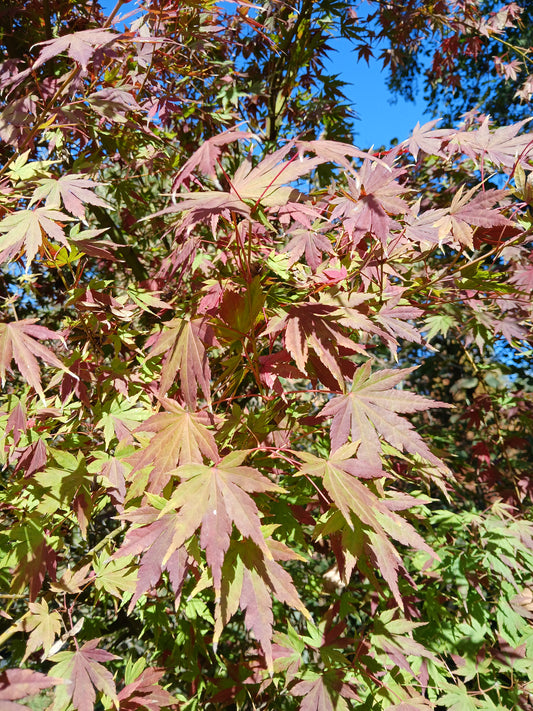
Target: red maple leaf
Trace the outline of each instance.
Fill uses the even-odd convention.
[[[142,672],[135,680],[126,686],[119,692],[118,697],[121,711],[134,711],[137,709],[146,709],[149,711],[158,711],[158,709],[165,708],[177,704],[178,700],[158,684],[164,674],[164,670],[157,669],[149,667]]]
[[[84,30],[70,34],[61,36],[47,41],[38,43],[36,46],[42,47],[38,57],[33,66],[33,71],[50,59],[66,51],[69,57],[81,65],[82,69],[87,69],[88,63],[97,48],[117,40],[121,35],[106,29],[96,29]]]

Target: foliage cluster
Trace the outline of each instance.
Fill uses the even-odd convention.
[[[5,2],[0,14],[0,44],[6,57],[0,68],[0,240],[2,319],[0,323],[0,477],[1,709],[73,709],[298,709],[302,711],[489,711],[533,708],[533,524],[530,519],[533,403],[531,373],[533,140],[526,121],[501,127],[473,111],[454,127],[416,126],[410,139],[379,153],[357,148],[341,82],[324,70],[332,36],[350,38],[360,59],[368,56],[381,32],[398,51],[389,61],[407,68],[422,33],[454,27],[462,40],[486,49],[517,21],[516,5],[495,15],[471,2],[432,4],[429,25],[427,3],[377,4],[378,14],[363,19],[343,0],[217,3],[213,0],[154,0],[117,22],[121,2],[107,19],[96,2],[76,0]]]

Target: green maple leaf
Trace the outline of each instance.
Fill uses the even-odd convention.
[[[50,209],[46,207],[38,207],[40,208],[20,210],[10,214],[0,222],[0,261],[11,261],[17,254],[25,253],[28,266],[34,258],[46,239],[50,238],[62,244],[68,248],[68,242],[65,236],[63,229],[59,223],[75,219],[55,209]]]
[[[60,635],[61,629],[61,617],[57,611],[50,612],[47,601],[43,599],[42,602],[28,603],[29,615],[22,620],[22,628],[24,632],[29,633],[29,636],[23,660],[27,658],[34,652],[42,646],[46,658],[56,639]]]

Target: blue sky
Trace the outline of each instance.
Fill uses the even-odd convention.
[[[340,75],[340,79],[348,83],[345,92],[359,119],[356,123],[357,136],[356,141],[359,146],[367,148],[373,145],[390,145],[392,139],[396,138],[401,141],[408,137],[418,120],[422,124],[432,118],[424,113],[424,104],[420,99],[415,103],[409,102],[391,95],[386,86],[379,62],[372,59],[368,67],[365,62],[359,61],[350,50],[348,41],[336,39],[331,41],[331,45],[336,51],[332,53],[331,60],[327,67],[332,72]],[[132,0],[122,7],[119,14],[123,15],[138,5]],[[115,4],[115,0],[100,0],[104,10],[110,12]]]
[[[393,96],[386,86],[380,63],[376,60],[371,60],[368,67],[364,61],[358,61],[356,55],[352,53],[347,40],[337,40],[331,43],[337,51],[332,54],[332,58],[328,67],[344,81],[350,84],[345,92],[359,118],[356,125],[358,134],[355,140],[362,146],[367,147],[371,145],[390,145],[392,139],[396,138],[401,141],[409,137],[411,131],[419,120],[421,124],[432,119],[430,115],[424,113],[424,104],[420,98],[415,104]]]

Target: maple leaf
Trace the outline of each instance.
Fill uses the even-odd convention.
[[[42,47],[38,57],[33,65],[33,71],[50,59],[66,51],[69,57],[81,65],[84,70],[87,70],[88,63],[97,48],[117,40],[121,35],[106,29],[100,29],[95,29],[84,30],[52,39],[44,42],[37,43],[37,46]]]
[[[341,219],[342,224],[350,239],[349,243],[351,248],[356,246],[368,231],[372,233],[385,245],[393,222],[389,215],[404,214],[409,213],[409,205],[399,196],[408,191],[395,179],[403,173],[403,169],[393,168],[365,160],[357,176],[357,180],[348,177],[349,192],[343,192],[343,196],[334,198],[331,203],[336,206],[330,216],[331,221]]]
[[[164,670],[149,667],[141,672],[141,674],[133,681],[122,689],[118,694],[118,699],[121,711],[134,711],[137,709],[146,709],[149,711],[157,711],[162,708],[177,704],[178,700],[158,684],[164,674]]]
[[[307,452],[294,452],[303,462],[299,472],[309,476],[319,476],[333,502],[342,514],[349,527],[356,532],[362,532],[361,524],[371,530],[368,536],[369,546],[380,564],[380,569],[401,606],[401,597],[397,584],[397,571],[400,566],[400,557],[386,536],[391,536],[399,542],[425,552],[435,558],[435,554],[411,525],[404,519],[394,512],[394,508],[403,502],[394,496],[390,499],[380,498],[359,479],[383,477],[384,473],[380,465],[374,460],[365,460],[360,457],[354,458],[354,453],[359,447],[359,442],[344,445],[337,450],[330,453],[329,457],[317,457]],[[411,506],[420,503],[415,499],[409,499],[405,506]],[[358,521],[353,521],[353,513]]]
[[[449,213],[440,218],[435,224],[439,231],[439,240],[443,242],[450,234],[461,244],[470,249],[473,247],[473,232],[472,225],[483,227],[506,226],[511,221],[496,210],[491,208],[506,195],[506,191],[493,189],[478,193],[475,197],[471,198],[476,191],[476,187],[464,193],[462,185],[453,198]]]
[[[244,568],[240,598],[240,607],[245,611],[245,623],[248,629],[252,631],[260,643],[264,653],[268,669],[273,670],[272,632],[274,620],[272,610],[272,603],[269,590],[265,581],[256,571]]]
[[[193,153],[180,170],[174,179],[172,186],[173,193],[192,175],[193,171],[197,169],[205,175],[211,178],[215,177],[216,173],[215,167],[221,154],[221,147],[236,141],[253,137],[253,134],[233,129],[229,130],[210,138],[206,141]]]
[[[22,630],[30,635],[26,647],[25,654],[23,660],[30,656],[34,652],[42,646],[46,658],[56,639],[60,635],[61,629],[61,617],[57,611],[50,612],[47,601],[43,600],[42,602],[29,603],[28,607],[29,611],[28,616],[23,618],[22,623]]]
[[[85,212],[84,203],[104,207],[108,207],[107,203],[90,189],[101,185],[79,174],[67,174],[55,179],[43,179],[39,181],[39,186],[34,192],[29,206],[44,199],[46,208],[59,208],[62,202],[66,210],[80,219],[85,219]]]
[[[46,574],[48,574],[53,581],[55,579],[57,566],[57,555],[53,548],[49,545],[43,536],[40,541],[37,540],[27,552],[16,568],[13,575],[12,586],[14,590],[23,590],[28,584],[30,601],[34,601],[41,590]],[[37,537],[40,532],[33,530],[27,536]]]
[[[411,213],[405,217],[405,226],[404,233],[406,238],[412,242],[419,243],[426,248],[439,243],[440,239],[438,225],[439,221],[446,216],[446,210],[442,209],[431,209],[420,212],[420,200],[412,208]]]
[[[54,664],[52,670],[57,676],[71,682],[63,688],[65,695],[70,698],[75,709],[82,711],[93,711],[96,698],[95,688],[109,697],[118,707],[115,684],[112,673],[100,663],[117,659],[118,657],[98,647],[99,638],[87,642],[74,652],[59,652],[50,659]]]
[[[62,227],[58,222],[72,221],[74,218],[58,210],[45,207],[39,207],[34,209],[22,209],[7,215],[0,223],[0,260],[9,261],[19,254],[25,253],[28,267],[43,244],[44,235],[68,247],[68,243]]]
[[[455,133],[448,129],[434,129],[441,119],[438,119],[425,123],[422,127],[418,121],[409,140],[404,141],[402,145],[408,145],[409,150],[416,160],[421,150],[429,155],[445,156],[442,147],[443,141],[450,138]]]
[[[5,436],[12,432],[13,434],[13,441],[16,446],[20,440],[21,434],[26,432],[27,426],[27,422],[25,410],[21,403],[19,401],[16,406],[12,410],[9,415],[6,425]]]
[[[169,472],[184,463],[203,462],[202,455],[214,461],[218,461],[218,451],[213,434],[207,427],[213,421],[207,412],[189,412],[175,402],[166,398],[162,400],[167,411],[152,416],[137,428],[135,432],[151,432],[155,433],[147,446],[130,457],[128,461],[133,464],[134,472],[153,464],[148,490],[160,493],[170,478]]]
[[[285,327],[284,341],[286,349],[293,357],[299,370],[305,374],[310,348],[315,352],[319,359],[339,384],[343,388],[346,367],[350,368],[348,363],[342,359],[338,351],[339,345],[352,353],[365,353],[364,349],[344,335],[343,331],[337,323],[341,316],[338,312],[338,306],[313,302],[291,306],[287,314],[281,317],[271,319],[265,334],[278,332]]]
[[[0,674],[0,711],[30,711],[29,707],[17,703],[13,703],[13,701],[38,694],[42,690],[64,683],[61,679],[48,676],[39,672],[35,672],[28,669],[4,669]]]
[[[397,341],[395,337],[404,339],[410,342],[417,343],[422,343],[421,335],[416,327],[408,322],[409,319],[415,319],[423,314],[423,310],[410,304],[400,305],[401,296],[401,292],[393,294],[381,308],[376,315],[376,319],[393,338],[385,338],[395,358],[397,351]]]
[[[315,271],[322,262],[322,253],[325,252],[330,254],[333,253],[333,248],[329,239],[318,231],[313,229],[296,228],[290,232],[289,236],[293,235],[289,242],[282,251],[290,254],[289,266],[293,265],[305,252],[305,258],[308,265]]]
[[[426,410],[435,407],[448,407],[448,405],[431,400],[409,392],[395,389],[396,385],[415,369],[383,370],[372,374],[369,360],[356,371],[349,393],[334,397],[322,410],[320,416],[333,417],[330,433],[332,451],[336,450],[347,442],[350,433],[353,441],[361,441],[361,455],[371,461],[378,461],[381,447],[378,434],[398,449],[422,456],[433,464],[442,465],[439,459],[432,454],[422,439],[407,420],[399,417],[396,413],[409,413]]]
[[[214,466],[207,466],[200,463],[181,465],[173,473],[182,480],[169,500],[160,512],[150,507],[144,507],[142,521],[145,527],[141,539],[137,528],[127,534],[124,544],[119,551],[121,555],[136,554],[146,549],[145,541],[151,540],[154,547],[158,538],[158,550],[163,565],[200,527],[200,544],[205,549],[207,561],[212,571],[216,593],[220,590],[222,564],[229,545],[233,523],[243,536],[249,538],[270,557],[261,529],[258,507],[247,492],[282,492],[282,488],[272,483],[255,468],[240,465],[249,452],[245,451],[235,451],[223,458]],[[135,521],[135,513],[126,512],[120,518]],[[138,574],[142,584],[142,568]],[[195,502],[195,506],[190,505],[191,500]],[[160,526],[164,518],[165,524]]]
[[[531,137],[529,133],[518,135],[523,126],[532,119],[529,118],[515,124],[490,130],[489,117],[486,117],[479,129],[475,130],[458,132],[454,136],[453,140],[466,155],[475,160],[487,158],[496,165],[512,169],[520,156],[523,161],[528,156],[527,148],[531,149]]]
[[[315,166],[323,162],[321,158],[294,158],[285,162],[280,162],[293,148],[291,143],[265,158],[254,167],[251,160],[244,161],[230,180],[230,191],[212,191],[173,193],[173,199],[182,201],[151,216],[153,217],[178,211],[191,210],[189,223],[231,210],[247,216],[250,215],[250,204],[261,204],[268,207],[280,207],[286,204],[298,191],[286,185],[310,172]]]
[[[167,392],[179,371],[181,388],[185,401],[190,405],[196,404],[198,387],[202,390],[205,398],[210,402],[210,386],[211,372],[205,346],[213,344],[214,340],[214,332],[205,318],[191,320],[181,319],[174,319],[166,324],[166,328],[157,337],[151,349],[151,356],[166,354],[162,367],[159,390],[163,396]]]
[[[134,528],[129,530],[122,546],[112,557],[119,558],[125,556],[143,554],[140,563],[135,590],[128,608],[131,613],[138,599],[149,590],[156,586],[162,575],[163,571],[167,570],[176,598],[176,606],[178,603],[182,585],[188,570],[188,555],[186,549],[174,546],[174,537],[176,529],[176,517],[169,513],[160,517],[160,510],[146,506],[132,511],[128,511],[123,515],[126,520],[141,524],[141,528]]]
[[[333,673],[327,673],[323,676],[318,676],[316,679],[300,681],[290,689],[291,694],[295,696],[304,696],[298,711],[348,711],[348,706],[344,698],[354,699],[358,699],[357,695],[349,685],[341,682]]]

